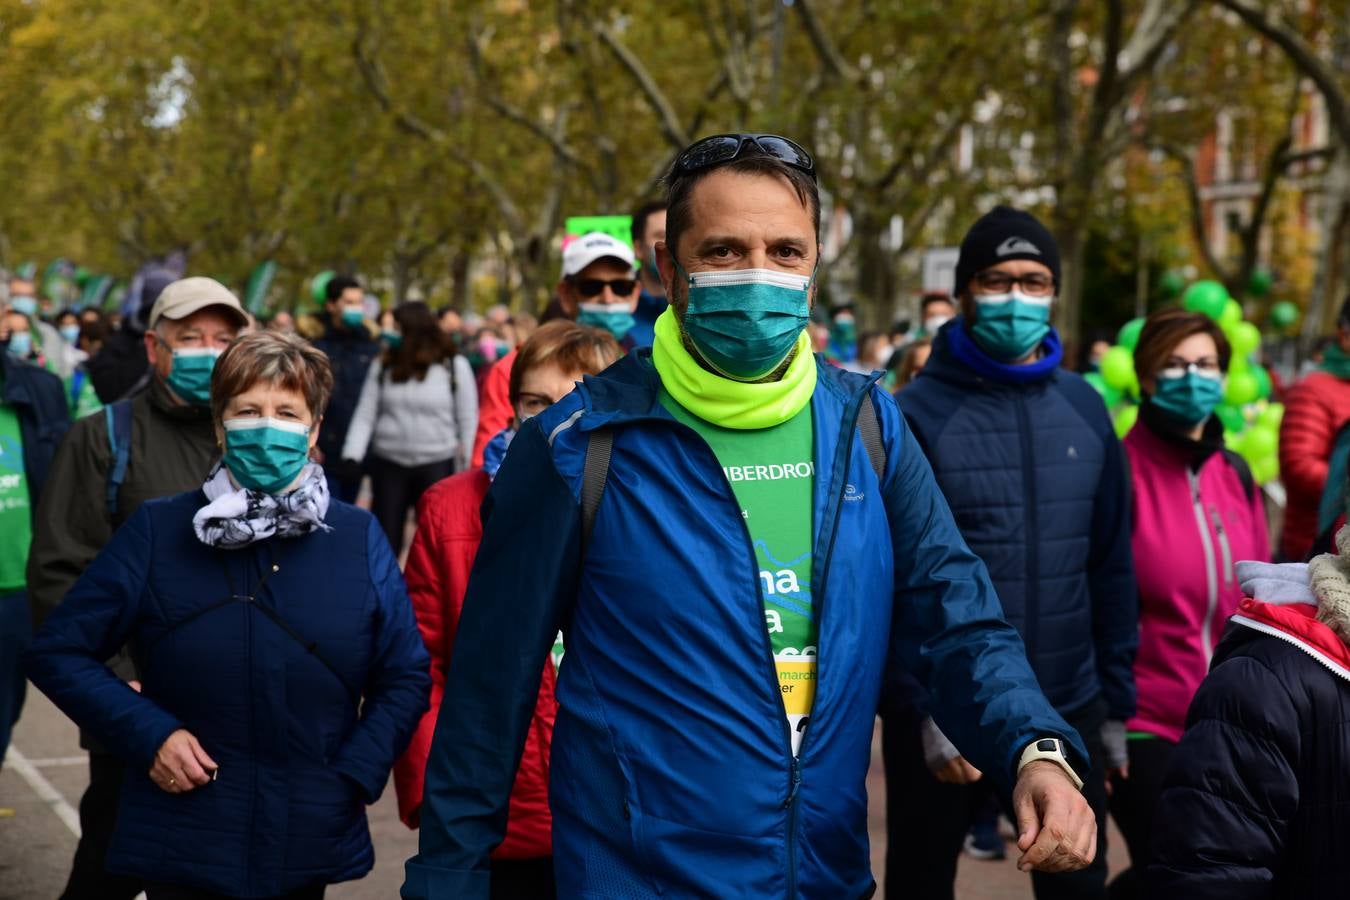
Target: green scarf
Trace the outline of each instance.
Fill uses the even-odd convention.
[[[1320,366],[1321,370],[1343,380],[1350,380],[1350,355],[1346,354],[1336,342],[1325,348],[1323,361]]]
[[[706,421],[725,428],[741,430],[761,429],[779,425],[790,419],[805,407],[814,392],[817,379],[816,362],[810,350],[809,337],[805,329],[799,337],[793,358],[781,379],[774,382],[746,383],[721,377],[703,368],[686,349],[682,340],[680,326],[672,310],[668,309],[656,319],[652,360],[666,390],[682,407]]]

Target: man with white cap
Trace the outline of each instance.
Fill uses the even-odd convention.
[[[152,373],[144,390],[74,424],[56,453],[34,521],[34,535],[27,574],[35,628],[53,610],[117,528],[146,500],[182,493],[202,484],[218,454],[209,405],[210,380],[215,361],[250,321],[238,298],[213,279],[191,276],[166,286],[151,308],[144,345]],[[97,898],[130,900],[143,889],[135,880],[105,873],[103,862],[114,822],[122,773],[121,761],[83,741],[90,750],[90,784],[79,805],[82,833],[63,900]],[[130,659],[123,652],[110,665],[136,687]]]
[[[592,232],[573,239],[564,249],[562,276],[556,290],[559,303],[564,315],[582,325],[599,328],[612,334],[627,353],[634,345],[628,333],[634,326],[640,291],[640,283],[635,272],[636,257],[628,244],[603,232]],[[514,414],[509,397],[510,376],[516,353],[514,349],[494,365],[485,377],[480,391],[478,427],[475,438],[473,465],[481,467],[484,446],[505,428]]]

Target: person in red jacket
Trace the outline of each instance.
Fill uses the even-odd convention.
[[[1339,312],[1337,341],[1326,348],[1321,366],[1289,391],[1280,433],[1279,461],[1282,479],[1288,498],[1280,550],[1283,558],[1290,561],[1305,561],[1317,536],[1318,510],[1327,478],[1331,455],[1338,431],[1350,420],[1350,300],[1349,296]]]
[[[442,480],[426,491],[419,504],[417,527],[404,573],[420,630],[431,657],[432,692],[430,706],[394,771],[400,818],[409,828],[417,828],[424,787],[424,777],[469,574],[483,534],[479,510],[518,425],[568,394],[583,375],[600,373],[622,355],[619,345],[609,333],[560,319],[542,326],[517,350],[508,390],[514,418],[486,447],[484,464]],[[556,709],[554,697],[555,667],[560,657],[560,646],[551,661],[541,661],[542,673],[533,721],[510,800],[509,823],[505,840],[493,854],[491,897],[495,900],[552,897],[551,822],[548,801],[549,754]]]
[[[1244,460],[1224,447],[1224,428],[1213,412],[1223,394],[1223,378],[1232,352],[1220,327],[1205,315],[1173,309],[1152,314],[1143,328],[1134,354],[1144,400],[1138,422],[1123,441],[1133,484],[1132,544],[1139,592],[1139,647],[1134,666],[1138,713],[1115,734],[1116,756],[1109,807],[1129,848],[1131,866],[1111,883],[1109,894],[1112,899],[1145,896],[1143,880],[1151,860],[1154,813],[1172,756],[1184,729],[1187,709],[1206,674],[1225,623],[1244,597],[1235,572],[1235,560],[1269,561],[1270,550],[1263,500]]]

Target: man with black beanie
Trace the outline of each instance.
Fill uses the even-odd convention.
[[[897,399],[931,463],[964,538],[988,566],[1008,620],[1019,630],[1039,683],[1056,710],[1084,737],[1095,765],[1082,790],[1098,817],[1098,851],[1094,865],[1075,873],[1032,876],[1037,898],[1105,898],[1106,772],[1125,766],[1125,721],[1135,713],[1133,661],[1137,639],[1137,602],[1131,548],[1129,485],[1122,451],[1099,395],[1078,376],[1060,367],[1063,349],[1050,320],[1060,278],[1059,252],[1050,233],[1030,214],[1000,205],[976,222],[962,242],[955,276],[961,314],[938,331],[927,367]],[[888,879],[889,897],[951,899],[956,862],[973,815],[994,789],[942,734],[943,714],[906,674],[894,673],[883,706],[891,855],[887,867],[905,877]]]

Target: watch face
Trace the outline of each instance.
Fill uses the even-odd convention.
[[[1036,750],[1046,752],[1055,752],[1059,751],[1059,741],[1055,739],[1041,739],[1036,744]]]

